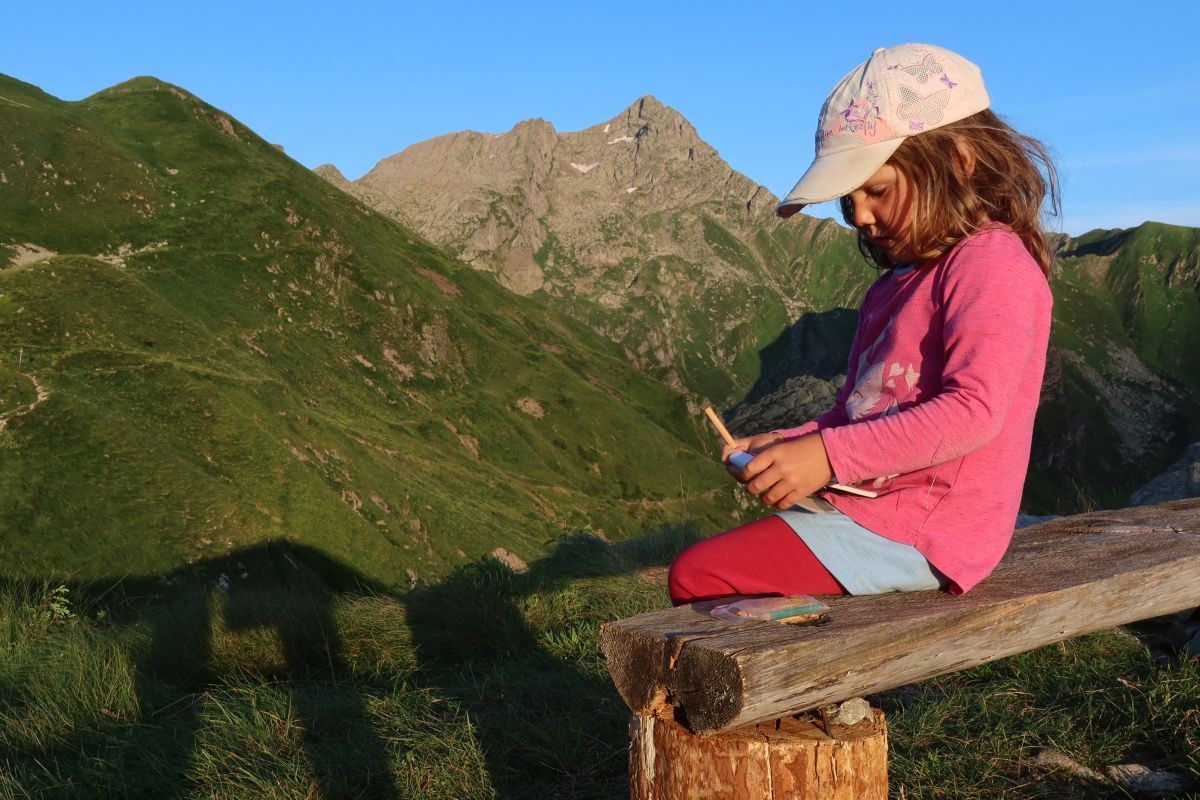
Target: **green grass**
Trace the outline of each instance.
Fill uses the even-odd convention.
[[[11,146],[0,158],[8,182],[0,198],[5,244],[32,243],[59,255],[0,272],[0,415],[36,401],[35,378],[50,395],[33,412],[11,419],[0,442],[0,576],[86,580],[109,575],[165,573],[215,554],[284,538],[327,551],[389,587],[440,575],[500,545],[531,559],[564,524],[588,525],[617,540],[686,513],[711,520],[728,519],[732,503],[714,490],[725,483],[713,442],[682,396],[629,364],[622,348],[537,300],[518,297],[329,185],[227,116],[177,87],[144,77],[73,104],[57,101],[24,84],[0,76],[2,93],[26,105],[0,108],[0,128]],[[541,417],[521,410],[536,401]]]
[[[16,368],[0,365],[0,415],[15,412],[26,406],[33,404],[37,398],[36,387],[28,376],[18,371],[20,367],[14,364]]]
[[[599,624],[667,604],[663,585],[639,576],[640,569],[664,565],[696,536],[695,527],[678,525],[614,545],[582,532],[560,538],[522,575],[489,558],[462,566],[443,580],[394,594],[318,551],[278,544],[235,553],[162,578],[127,579],[116,585],[5,584],[0,594],[0,797],[206,797],[618,798],[624,797],[628,711],[615,693],[599,650]],[[1126,762],[1151,764],[1200,778],[1199,663],[1157,666],[1137,639],[1110,630],[870,698],[888,713],[892,796],[908,798],[1061,798],[1114,796],[1110,790],[1032,771],[1026,762],[1036,747],[1052,747],[1093,769]]]
[[[674,526],[646,539],[611,546],[586,533],[561,539],[527,574],[517,575],[492,559],[471,563],[440,582],[395,595],[315,551],[280,545],[239,552],[163,578],[128,579],[115,586],[6,585],[0,596],[0,797],[129,797],[495,797],[544,796],[560,786],[608,785],[621,775],[625,711],[607,683],[596,640],[599,622],[660,604],[663,591],[632,574],[643,565],[662,564],[695,536],[691,528]]]
[[[881,705],[888,714],[893,794],[903,787],[908,797],[941,798],[1021,797],[1026,798],[1119,797],[1129,796],[1115,786],[1091,784],[1069,775],[1041,773],[1027,764],[1034,749],[1047,746],[1094,770],[1117,764],[1138,763],[1200,778],[1200,730],[1196,700],[1200,685],[1200,663],[1194,661],[1171,667],[1155,666],[1144,647],[1128,633],[1108,631],[1053,645],[882,696]]]

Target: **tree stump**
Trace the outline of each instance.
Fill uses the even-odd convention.
[[[708,736],[694,734],[672,719],[634,714],[630,726],[630,800],[887,800],[887,748],[886,723],[882,710],[872,709],[874,717],[846,727],[818,719],[791,717]]]

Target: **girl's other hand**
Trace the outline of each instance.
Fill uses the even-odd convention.
[[[738,479],[744,483],[747,492],[758,497],[767,505],[780,509],[789,508],[829,483],[834,475],[821,436],[814,433],[789,441],[776,443],[757,455],[746,467]]]

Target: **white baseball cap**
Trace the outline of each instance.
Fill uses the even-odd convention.
[[[842,197],[858,188],[889,159],[906,137],[959,120],[988,108],[990,101],[978,66],[951,51],[931,45],[908,43],[875,50],[870,57],[842,79],[826,99],[819,115],[814,162],[777,208],[778,216],[789,217],[805,205]]]

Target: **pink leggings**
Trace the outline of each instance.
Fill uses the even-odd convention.
[[[839,595],[845,593],[843,588],[813,554],[791,527],[777,516],[772,515],[692,545],[679,555],[670,568],[668,583],[672,604],[677,605],[738,594],[745,595]]]

